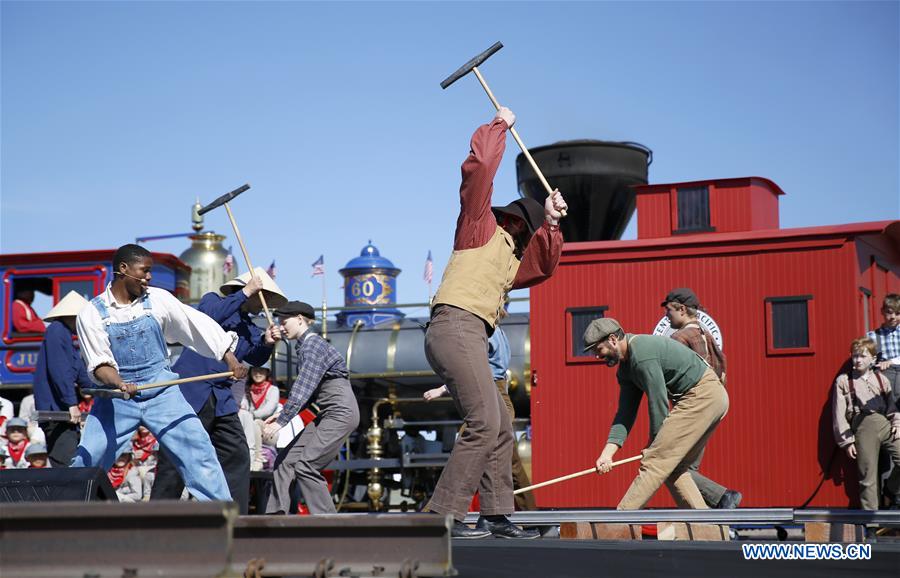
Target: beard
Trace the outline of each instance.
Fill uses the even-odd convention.
[[[605,357],[605,364],[609,367],[614,367],[619,364],[621,360],[621,356],[618,352],[614,352]]]

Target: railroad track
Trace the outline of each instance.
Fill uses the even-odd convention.
[[[566,568],[567,576],[595,576],[600,558],[611,571],[622,557],[622,568],[634,563],[651,573],[671,571],[671,566],[706,560],[712,570],[737,575],[749,566],[740,558],[739,543],[659,542],[634,543],[568,540],[511,541],[507,540],[450,541],[451,519],[433,514],[344,514],[325,516],[238,516],[234,504],[215,502],[159,502],[128,504],[105,502],[4,503],[0,511],[0,576],[20,578],[139,578],[144,576],[189,577],[291,576],[334,577],[388,577],[407,578],[456,575],[528,578],[548,575],[554,564]],[[511,517],[516,524],[550,526],[573,523],[643,524],[673,522],[744,525],[826,523],[900,525],[900,511],[865,512],[852,510],[776,508],[772,509],[615,511],[611,510],[574,510],[519,512]],[[878,567],[900,562],[900,544],[876,544],[872,562]],[[806,565],[796,564],[790,578],[803,576]],[[860,567],[844,564],[849,572]]]

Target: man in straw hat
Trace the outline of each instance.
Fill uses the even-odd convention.
[[[167,343],[178,343],[203,355],[224,361],[237,379],[245,378],[247,371],[232,353],[238,342],[237,334],[226,332],[210,317],[182,303],[167,291],[149,286],[153,261],[151,253],[139,245],[129,244],[118,248],[113,259],[114,280],[78,315],[76,327],[89,374],[96,383],[131,394],[131,399],[102,397],[96,400],[89,416],[72,467],[100,467],[107,471],[116,458],[131,442],[132,435],[141,423],[151,431],[176,465],[190,492],[199,500],[230,500],[231,496],[214,448],[199,419],[178,388],[168,387],[137,391],[137,385],[170,380],[178,377],[169,367]]]
[[[256,268],[254,277],[248,272],[224,284],[220,289],[224,297],[213,292],[203,295],[197,308],[216,321],[224,330],[236,333],[240,337],[234,353],[238,360],[253,365],[261,365],[269,359],[274,345],[281,336],[277,325],[263,331],[254,324],[251,315],[260,313],[263,306],[258,292],[264,291],[267,304],[276,307],[288,301],[274,281],[262,268]],[[204,428],[209,434],[226,478],[233,499],[238,503],[241,514],[248,514],[250,457],[247,439],[238,415],[239,406],[232,392],[232,384],[228,378],[185,383],[180,386],[184,397],[199,416]],[[150,499],[179,499],[185,486],[171,460],[165,453],[161,451]],[[227,371],[225,363],[186,349],[172,368],[183,378]]]
[[[45,422],[41,424],[46,440],[50,461],[53,467],[67,467],[75,453],[79,441],[81,414],[78,405],[76,386],[85,387],[92,386],[85,364],[73,342],[76,329],[76,317],[89,303],[83,296],[71,290],[43,319],[49,323],[39,350],[33,381],[34,402],[36,411],[68,411],[71,422]]]
[[[663,336],[626,334],[614,318],[600,318],[592,321],[583,334],[584,352],[591,351],[610,367],[618,366],[616,377],[620,385],[618,409],[613,421],[606,445],[596,463],[599,473],[610,471],[614,455],[623,444],[634,423],[643,395],[647,395],[650,420],[650,445],[644,450],[638,474],[617,507],[621,510],[642,509],[664,482],[680,507],[706,510],[707,506],[690,473],[690,467],[698,459],[715,429],[727,411],[729,402],[725,388],[709,365],[693,351],[675,340]],[[674,407],[669,411],[670,399]]]
[[[511,523],[506,516],[514,512],[513,483],[511,468],[514,439],[511,421],[493,379],[488,360],[488,338],[493,332],[508,292],[512,289],[531,287],[549,278],[555,270],[561,253],[563,238],[558,225],[561,214],[567,207],[558,190],[548,197],[543,207],[531,198],[519,199],[503,207],[491,207],[493,179],[504,153],[506,132],[515,123],[515,115],[503,106],[491,122],[478,128],[471,139],[471,150],[463,164],[460,192],[460,211],[455,232],[454,249],[433,302],[433,309],[425,340],[425,352],[430,365],[445,383],[467,427],[456,442],[427,508],[441,514],[452,514],[456,521],[451,533],[458,538],[483,538],[492,534],[507,538],[537,538],[537,532],[527,532]],[[481,517],[473,530],[462,523],[476,489],[480,492]]]

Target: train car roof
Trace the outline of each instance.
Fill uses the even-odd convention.
[[[591,255],[593,260],[621,258],[627,255],[632,256],[636,252],[652,250],[663,250],[672,254],[676,251],[686,254],[707,254],[714,248],[733,251],[743,245],[748,250],[757,250],[760,244],[775,245],[790,245],[800,243],[833,240],[848,240],[859,236],[883,234],[900,243],[900,220],[881,221],[785,229],[769,229],[720,233],[706,233],[631,240],[593,241],[565,244],[563,261],[566,256]]]
[[[102,249],[100,250],[65,251],[30,253],[0,254],[0,267],[4,267],[20,265],[38,265],[68,263],[95,262],[111,262],[116,249]],[[155,263],[167,266],[178,270],[191,271],[191,267],[172,254],[166,253],[150,252]]]

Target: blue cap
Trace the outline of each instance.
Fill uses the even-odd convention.
[[[25,419],[18,417],[7,419],[6,424],[6,428],[13,427],[18,427],[27,428],[28,423]]]

